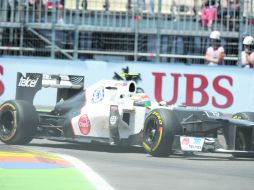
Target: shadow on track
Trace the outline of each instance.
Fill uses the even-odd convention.
[[[42,147],[47,147],[59,149],[63,149],[80,150],[91,151],[100,152],[119,153],[140,153],[145,154],[143,147],[129,146],[120,146],[110,145],[100,144],[82,143],[83,144],[77,143],[61,143],[54,144],[54,142],[52,143],[33,143],[33,142],[27,145],[27,146],[31,147],[35,146]]]
[[[48,141],[44,142],[37,142],[35,141],[27,145],[29,147],[47,147],[55,149],[76,150],[81,150],[95,152],[119,153],[132,153],[143,154],[148,157],[153,157],[149,155],[148,155],[143,148],[144,147],[130,146],[123,146],[107,145],[103,144],[81,143],[73,143]],[[173,154],[168,157],[168,159],[179,159],[183,160],[200,161],[209,161],[213,162],[224,161],[254,161],[254,157],[235,157],[230,154],[207,153],[192,153],[194,154],[177,152],[177,153]]]
[[[171,156],[169,157],[182,159],[186,160],[197,161],[254,161],[254,157],[252,156],[248,156],[234,157],[233,155],[229,154],[210,153],[202,153],[184,154],[178,153]]]

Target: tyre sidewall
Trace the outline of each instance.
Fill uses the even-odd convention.
[[[13,128],[10,134],[3,136],[0,137],[1,141],[8,143],[11,139],[15,138],[15,137],[17,133],[18,120],[19,120],[16,107],[11,101],[7,102],[6,102],[0,106],[0,121],[2,118],[2,114],[6,112],[11,112],[12,116],[14,119],[14,123]]]
[[[170,155],[172,152],[172,148],[174,137],[174,135],[179,134],[181,134],[182,129],[180,124],[177,118],[172,110],[162,109],[156,109],[152,111],[151,111],[147,117],[145,121],[144,128],[144,133],[146,132],[146,128],[148,124],[151,120],[154,120],[158,125],[159,134],[157,138],[155,143],[153,144],[148,143],[146,139],[146,134],[143,134],[143,145],[146,151],[150,154],[154,156],[160,156],[162,157]]]
[[[232,118],[237,119],[243,120],[247,120],[253,122],[254,122],[254,112],[239,112],[241,113],[237,113],[232,116]],[[237,140],[244,143],[245,144],[247,144],[248,143],[246,139],[245,138],[244,133],[240,131],[238,131],[238,133],[236,135]],[[239,153],[233,153],[235,154],[231,154],[235,157],[249,157],[248,155]],[[251,157],[253,157],[252,155]],[[246,148],[246,145],[245,146]]]
[[[9,111],[13,114],[14,122],[13,128],[11,134],[5,137],[1,137],[0,140],[7,144],[26,144],[31,141],[36,129],[36,127],[38,120],[38,116],[36,111],[33,105],[28,102],[20,100],[15,100],[11,101],[8,101],[1,105],[0,110],[0,119],[1,117],[1,113],[5,111],[5,110]]]

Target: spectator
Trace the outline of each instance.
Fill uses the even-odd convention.
[[[52,10],[54,6],[55,6],[58,22],[59,24],[63,24],[64,23],[63,16],[63,6],[61,2],[61,0],[42,0],[44,1],[44,5],[47,9],[51,9]]]
[[[212,31],[210,35],[211,47],[208,47],[206,51],[205,58],[205,63],[209,65],[223,65],[224,57],[225,56],[224,49],[221,45],[220,47],[220,40],[221,40],[220,36],[220,32],[216,31]]]
[[[254,38],[251,36],[246,36],[243,41],[244,50],[242,51],[241,56],[241,66],[244,67],[248,67],[246,68],[253,67],[253,62],[254,64],[253,58],[254,56],[252,55],[251,57],[251,54],[254,54],[253,51],[254,42]]]
[[[8,1],[7,16],[7,20],[13,22],[17,22],[24,21],[24,17],[25,5],[26,7],[29,2],[30,4],[30,1],[36,1],[34,0],[6,0]]]
[[[186,15],[194,15],[194,12],[195,0],[172,0],[172,4],[173,12],[174,15],[178,15],[179,12],[185,12]]]
[[[216,0],[205,0],[202,6],[204,7],[202,7],[201,16],[201,22],[202,26],[208,28],[208,29],[212,29],[214,21],[217,19],[217,13]]]
[[[28,0],[28,1],[30,8],[30,9],[35,10],[35,15],[36,21],[40,22],[42,17],[42,14],[43,6],[46,2],[47,4],[47,0]]]
[[[154,0],[149,0],[149,14],[152,16],[154,16],[154,9],[155,3],[154,5]]]
[[[127,9],[129,12],[132,8],[132,2],[133,1],[129,0],[127,2]]]
[[[0,17],[1,22],[6,22],[7,21],[7,17],[8,11],[7,12],[8,8],[7,7],[9,6],[9,2],[5,1],[0,1],[1,7],[0,6],[1,10]]]
[[[88,4],[87,0],[82,0],[82,6],[84,10],[87,10]]]
[[[253,17],[253,0],[243,0],[243,4],[240,5],[243,6],[243,17],[247,19],[252,19]]]
[[[7,20],[12,22],[17,20],[14,18],[17,16],[16,12],[18,11],[18,7],[19,1],[17,0],[8,0],[8,7],[7,16]]]
[[[146,7],[145,8],[146,3],[145,5],[145,0],[128,0],[127,3],[127,9],[130,11],[134,11],[135,14],[139,14],[143,12]]]
[[[226,27],[229,24],[229,28],[230,30],[234,28],[234,26],[236,30],[239,30],[239,24],[240,6],[240,0],[222,0],[220,3],[221,8],[219,12],[223,12],[222,13],[218,13],[218,17],[222,17],[223,21],[223,23]],[[229,23],[228,22],[229,20]]]
[[[107,11],[108,11],[110,7],[110,5],[109,0],[104,0],[104,2],[103,6],[106,12]]]
[[[221,3],[221,4],[223,11],[223,16],[228,16],[230,18],[234,18],[239,17],[240,7],[240,0],[222,0]]]

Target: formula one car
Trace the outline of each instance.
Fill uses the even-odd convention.
[[[148,153],[154,156],[168,156],[178,150],[190,152],[215,152],[230,153],[237,156],[242,155],[248,155],[254,153],[254,113],[250,112],[239,113],[234,115],[233,118],[224,117],[222,113],[202,110],[196,108],[182,107],[171,107],[162,102],[161,103],[151,102],[146,94],[142,93],[136,93],[136,85],[134,81],[102,80],[88,87],[84,88],[84,76],[62,75],[54,75],[34,73],[28,73],[24,76],[18,72],[17,77],[16,96],[15,100],[11,100],[4,103],[0,107],[0,140],[7,144],[27,144],[34,138],[44,138],[57,141],[78,142],[90,143],[94,142],[115,145],[142,145]],[[56,104],[51,110],[42,110],[34,107],[33,102],[34,98],[37,92],[48,87],[57,88]]]

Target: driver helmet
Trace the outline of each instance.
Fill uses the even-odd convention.
[[[144,93],[138,93],[134,94],[131,98],[134,102],[134,105],[138,106],[149,107],[151,106],[151,101],[149,97],[150,96],[148,96]]]

